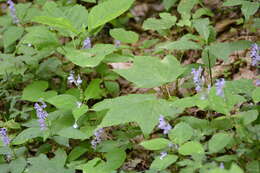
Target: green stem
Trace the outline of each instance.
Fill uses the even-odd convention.
[[[211,86],[213,86],[213,79],[212,74],[211,63],[209,55],[209,50],[207,50],[207,53],[208,57],[207,55],[208,61],[208,66],[209,70],[210,80]]]

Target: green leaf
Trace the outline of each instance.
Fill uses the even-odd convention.
[[[112,29],[109,31],[111,36],[115,39],[120,41],[124,43],[133,43],[137,42],[139,38],[138,34],[134,33],[136,32],[130,31],[126,31],[125,29],[121,28],[115,28],[117,29]]]
[[[167,11],[178,1],[176,0],[163,0],[163,3],[162,3],[164,7]]]
[[[163,85],[164,84],[175,81],[184,71],[184,69],[180,64],[176,58],[170,55],[168,55],[162,60],[156,57],[142,56],[138,56],[134,58],[134,64],[132,68],[128,69],[121,69],[113,70],[128,80],[134,83],[137,87],[142,88],[151,88]]]
[[[72,114],[73,112],[73,116],[76,122],[82,115],[84,115],[88,110],[88,106],[84,104],[79,107],[75,107],[77,108],[73,109]]]
[[[174,15],[173,17],[170,13],[161,13],[159,14],[161,18],[161,19],[152,18],[148,18],[148,19],[144,21],[143,26],[144,29],[147,30],[158,30],[156,31],[160,30],[169,29],[174,25],[175,25],[177,19]]]
[[[252,96],[252,97],[255,103],[260,102],[260,87],[258,87],[253,91]]]
[[[80,50],[68,48],[66,48],[65,57],[71,61],[75,64],[81,67],[94,67],[98,65],[105,57],[107,55],[115,51],[116,49],[114,45],[108,44],[96,44],[93,48],[85,50]]]
[[[232,164],[229,171],[231,173],[244,173],[244,172],[237,164],[233,163]]]
[[[197,0],[181,0],[178,6],[177,11],[183,16],[181,17],[188,18],[186,17],[190,18],[187,16],[190,16],[190,13],[193,7],[198,3],[200,2]]]
[[[89,150],[87,147],[86,143],[83,143],[78,146],[74,147],[68,156],[68,161],[70,162],[75,160],[78,159],[78,158]]]
[[[147,141],[143,141],[143,142],[139,144],[142,145],[145,149],[150,150],[161,150],[167,148],[170,143],[172,142],[164,138],[155,138],[157,139],[152,139]]]
[[[67,127],[69,128],[65,128],[59,131],[57,134],[63,137],[74,139],[79,139],[83,140],[88,138],[88,136],[86,134],[79,130],[72,127]]]
[[[243,50],[248,48],[252,46],[251,45],[252,43],[248,41],[242,40],[243,41],[230,42],[220,43],[216,43],[209,46],[209,49],[210,53],[211,53],[218,58],[220,58],[224,60],[225,61],[227,61],[229,57],[229,55],[235,51]],[[219,51],[220,50],[222,51]]]
[[[230,143],[232,137],[229,135],[225,133],[216,133],[218,134],[214,134],[212,138],[210,139],[208,143],[209,151],[211,153],[216,153],[220,151]]]
[[[245,1],[246,2],[242,2],[242,5],[241,10],[244,15],[246,20],[248,20],[250,16],[254,15],[257,11],[259,7],[260,3],[259,2],[255,2]]]
[[[247,172],[254,173],[259,173],[260,167],[260,161],[255,160],[253,161],[249,161],[251,162],[247,163],[246,168]]]
[[[163,44],[158,46],[159,49],[174,50],[191,50],[189,49],[196,50],[201,49],[201,46],[198,44],[192,41],[181,39],[181,40],[170,42],[163,43]]]
[[[86,100],[93,99],[99,99],[103,97],[104,95],[105,97],[105,93],[104,89],[101,88],[100,85],[102,83],[102,79],[100,79],[96,78],[96,79],[91,80],[90,84],[89,84],[84,93],[84,95]]]
[[[202,19],[197,19],[193,20],[193,24],[198,33],[204,38],[207,43],[210,34],[209,21],[209,19],[207,18],[200,18]]]
[[[195,141],[191,141],[186,143],[182,145],[181,145],[178,151],[180,154],[185,155],[201,154],[204,154],[204,150],[202,145],[199,142]]]
[[[15,173],[23,173],[24,170],[27,165],[27,163],[25,159],[23,158],[19,158],[17,159],[12,161],[9,166],[10,168],[10,172]]]
[[[224,5],[222,6],[233,6],[240,5],[244,2],[246,1],[243,0],[228,0],[222,4]]]
[[[14,43],[23,35],[24,29],[22,27],[12,26],[10,28],[9,26],[3,34],[3,39],[4,47],[6,48],[13,44]]]
[[[30,165],[28,168],[28,173],[47,173],[45,172],[52,173],[74,173],[75,171],[76,170],[68,169],[64,168],[65,161],[67,156],[66,155],[65,151],[64,151],[60,149],[59,150],[55,152],[55,156],[53,159],[49,160],[46,155],[41,154],[37,157],[29,158],[28,160],[30,164]]]
[[[42,16],[37,16],[33,18],[32,21],[35,22],[47,25],[51,27],[53,27],[63,29],[67,31],[69,31],[77,35],[78,33],[77,29],[75,28],[74,27],[70,22],[70,21],[65,18],[59,17]]]
[[[193,130],[189,124],[182,122],[180,123],[179,123],[174,127],[175,128],[171,130],[169,134],[169,138],[173,141],[173,143],[179,144],[179,145],[189,140],[193,135]]]
[[[34,82],[24,88],[22,96],[22,100],[25,100],[35,102],[39,101],[39,99],[41,99],[45,100],[49,98],[53,97],[57,95],[57,92],[55,91],[47,91],[45,92],[46,89],[48,89],[48,82],[46,81],[34,81]]]
[[[23,43],[30,44],[34,45],[37,49],[51,49],[55,48],[59,46],[59,41],[56,35],[57,34],[52,33],[47,27],[39,26],[33,26],[35,27],[31,27],[28,33],[23,37],[22,42]]]
[[[126,158],[126,154],[124,150],[120,148],[114,148],[114,149],[105,154],[106,159],[106,161],[107,159],[106,166],[108,170],[114,170],[119,168],[124,162]]]
[[[96,28],[103,25],[108,22],[114,19],[122,14],[130,8],[134,1],[135,0],[108,0],[110,1],[106,1],[97,5],[92,8],[89,14],[88,21],[88,30],[91,31]]]
[[[12,144],[17,145],[22,144],[29,140],[30,139],[32,139],[38,137],[42,137],[43,135],[43,131],[40,130],[40,128],[30,127],[32,128],[28,128],[24,130],[17,136],[12,140]]]
[[[258,111],[254,110],[248,110],[250,111],[241,112],[237,115],[234,117],[237,117],[241,119],[243,124],[244,125],[246,125],[244,126],[248,125],[256,120],[258,116]]]
[[[152,169],[156,170],[161,171],[165,169],[177,161],[178,157],[179,156],[169,154],[166,156],[162,158],[164,159],[160,159],[160,157],[156,157],[154,161],[152,163],[150,167],[150,169]]]
[[[98,111],[104,110],[108,110],[102,122],[98,127],[99,128],[130,122],[136,122],[140,126],[142,131],[146,135],[152,132],[153,128],[158,124],[160,115],[175,117],[181,110],[177,109],[176,107],[170,106],[170,104],[164,100],[158,99],[152,95],[144,95],[132,94],[134,95],[123,96],[112,99],[107,99],[94,105],[93,110]]]
[[[61,94],[63,95],[58,95],[51,98],[47,100],[46,101],[51,104],[58,108],[58,109],[65,110],[72,110],[77,107],[77,101],[78,101],[76,97],[72,96],[73,95]]]

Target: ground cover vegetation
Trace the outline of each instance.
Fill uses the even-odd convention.
[[[82,0],[17,0],[0,0],[0,173],[180,173],[260,173],[260,119],[259,115],[260,87],[260,17],[258,0]]]

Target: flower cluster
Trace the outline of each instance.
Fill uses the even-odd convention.
[[[94,150],[95,148],[96,150],[97,145],[102,141],[102,134],[104,133],[104,129],[102,128],[99,129],[94,132],[94,138],[91,142],[91,144]]]
[[[68,83],[73,84],[73,82],[76,86],[80,86],[82,82],[81,77],[80,79],[80,75],[79,74],[76,80],[75,78],[74,71],[71,71],[70,74],[67,79],[68,79]]]
[[[216,86],[216,95],[223,97],[224,97],[224,93],[223,89],[225,85],[225,79],[223,78],[219,79],[217,79],[215,84]]]
[[[251,49],[250,56],[252,59],[252,66],[257,66],[259,64],[260,60],[260,54],[259,56],[260,50],[260,48],[256,43],[252,45]]]
[[[83,42],[83,48],[86,49],[90,49],[92,47],[91,40],[88,36]]]
[[[9,5],[10,13],[12,17],[13,21],[14,24],[18,24],[19,22],[19,20],[17,16],[16,15],[16,11],[14,2],[12,0],[8,0],[7,3]]]
[[[196,87],[195,89],[198,93],[199,92],[202,90],[202,86],[204,82],[204,78],[202,75],[201,77],[203,69],[202,70],[201,66],[197,69],[199,70],[197,70],[193,68],[191,73],[193,74],[193,81]]]
[[[159,123],[158,128],[162,129],[164,134],[168,134],[169,132],[172,128],[170,124],[165,121],[164,116],[160,115],[159,119]]]
[[[39,103],[35,103],[34,105],[34,109],[35,108],[38,119],[38,120],[41,130],[45,130],[47,126],[45,120],[46,122],[46,119],[48,115],[48,113],[43,109],[47,107],[47,106],[43,101],[39,101],[41,102],[41,106]]]
[[[5,128],[1,128],[0,130],[0,134],[4,145],[7,146],[10,144],[10,140],[8,136],[7,135],[7,129]]]
[[[121,43],[121,41],[117,40],[115,40],[114,43],[116,48],[120,47]]]
[[[167,156],[168,153],[166,152],[161,152],[160,155],[160,160],[164,160],[162,159]]]

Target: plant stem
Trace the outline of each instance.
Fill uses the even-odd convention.
[[[208,66],[209,70],[210,80],[211,86],[213,86],[213,79],[212,74],[211,63],[209,55],[209,50],[207,50],[207,53],[208,57],[207,55],[208,61]]]

